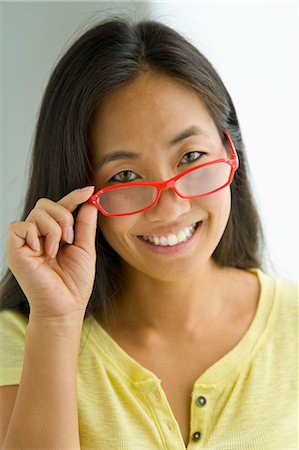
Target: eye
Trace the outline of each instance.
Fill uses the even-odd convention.
[[[128,182],[133,181],[137,178],[137,176],[133,171],[129,171],[123,171],[118,173],[112,177],[109,181],[115,181],[119,182],[124,183]]]
[[[205,154],[204,152],[196,151],[191,151],[187,153],[186,153],[181,160],[184,163],[191,163],[198,160],[201,156]]]

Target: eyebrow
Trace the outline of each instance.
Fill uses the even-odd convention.
[[[192,126],[188,128],[179,133],[174,139],[169,142],[169,147],[171,147],[175,145],[185,139],[192,136],[198,136],[202,135],[207,137],[210,138],[210,136],[203,130],[197,126]]]
[[[127,150],[119,150],[105,155],[97,161],[96,166],[97,170],[103,166],[103,165],[108,163],[112,161],[121,160],[132,160],[140,159],[141,155],[140,153],[125,151]],[[186,139],[192,136],[198,136],[202,135],[210,138],[210,136],[203,130],[197,126],[192,126],[180,132],[175,138],[168,142],[168,147],[172,147],[176,145]]]
[[[125,160],[140,159],[140,154],[123,150],[119,150],[105,155],[96,162],[96,170],[98,170],[104,165],[112,161],[121,160]]]

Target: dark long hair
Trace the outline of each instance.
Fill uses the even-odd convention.
[[[232,184],[232,203],[230,216],[224,233],[212,257],[221,265],[244,269],[261,266],[263,236],[260,220],[252,197],[242,137],[235,109],[230,96],[214,68],[204,55],[181,35],[162,23],[148,20],[134,22],[116,17],[102,22],[88,30],[68,49],[55,68],[50,78],[42,100],[35,135],[29,184],[22,219],[27,217],[39,198],[46,197],[56,201],[74,189],[88,184],[92,174],[92,169],[89,158],[89,140],[91,119],[96,107],[112,92],[126,85],[143,71],[149,70],[169,77],[196,91],[208,109],[216,125],[225,146],[226,142],[224,131],[228,129],[239,155],[240,165]],[[109,246],[98,229],[96,238],[97,256],[96,278],[86,314],[104,314],[111,298],[121,285],[121,257]],[[16,307],[28,316],[29,303],[9,269],[2,282],[1,309]]]

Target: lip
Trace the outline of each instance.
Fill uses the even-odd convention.
[[[173,246],[160,246],[153,245],[148,242],[137,236],[138,242],[139,242],[147,249],[155,253],[158,253],[168,255],[172,255],[178,253],[183,252],[187,250],[191,247],[193,246],[199,235],[202,227],[202,221],[199,221],[198,224],[197,229],[189,240],[179,243]]]

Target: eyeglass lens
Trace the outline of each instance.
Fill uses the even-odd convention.
[[[201,167],[183,176],[176,181],[176,189],[182,197],[187,197],[199,196],[210,193],[225,186],[228,183],[231,171],[230,165],[224,162],[221,162]],[[112,214],[128,214],[140,211],[152,205],[155,201],[158,191],[154,186],[127,186],[125,187],[119,186],[119,189],[104,192],[99,198],[99,203],[106,212]]]

